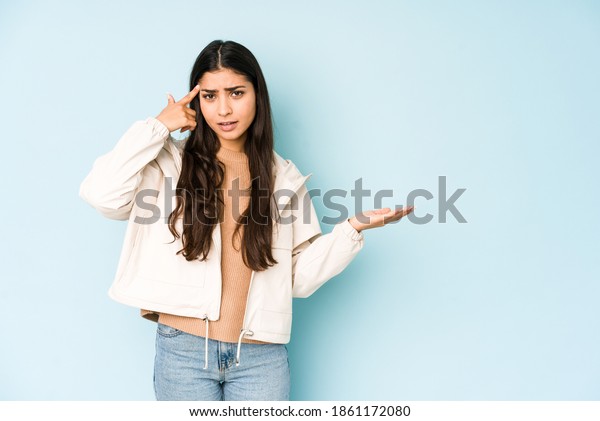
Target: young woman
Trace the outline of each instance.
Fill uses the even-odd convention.
[[[167,106],[157,115],[134,123],[110,152],[98,158],[81,185],[80,196],[110,219],[129,220],[116,275],[108,294],[117,301],[141,309],[142,316],[157,323],[154,387],[157,400],[289,400],[290,378],[286,344],[290,339],[293,297],[307,297],[348,265],[363,246],[363,230],[394,222],[411,212],[412,208],[393,210],[387,208],[368,211],[337,224],[330,233],[323,235],[305,183],[310,176],[303,176],[291,161],[281,158],[275,151],[269,98],[266,84],[256,58],[247,48],[233,41],[214,41],[205,47],[197,58],[190,76],[190,92],[177,102],[169,93]],[[169,133],[178,130],[191,132],[185,139],[177,141]]]

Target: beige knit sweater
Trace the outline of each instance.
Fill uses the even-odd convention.
[[[242,326],[252,270],[244,264],[241,252],[241,236],[233,238],[237,217],[242,214],[249,204],[249,195],[243,194],[237,194],[236,200],[229,194],[233,187],[233,192],[249,189],[251,182],[247,155],[243,152],[238,152],[221,147],[217,153],[217,158],[225,164],[225,173],[223,183],[224,214],[221,226],[222,250],[222,289],[220,318],[216,321],[209,321],[209,338],[226,342],[237,343]],[[141,316],[165,324],[191,334],[205,337],[205,322],[200,319],[150,311],[141,308]],[[242,342],[249,343],[265,343],[243,337]],[[232,209],[236,201],[238,209]],[[238,233],[243,234],[243,225]],[[235,180],[237,186],[233,185]]]

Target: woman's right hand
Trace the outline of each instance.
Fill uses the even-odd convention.
[[[199,85],[196,85],[189,93],[180,100],[176,102],[170,92],[168,95],[168,104],[156,118],[164,124],[171,133],[179,128],[181,132],[188,130],[193,130],[196,126],[196,111],[188,107],[188,105],[198,93],[200,89]]]

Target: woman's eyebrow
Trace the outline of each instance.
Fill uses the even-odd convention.
[[[224,88],[225,91],[233,91],[240,88],[246,88],[246,86],[244,85],[240,85],[236,86],[227,88]],[[210,93],[215,93],[219,91],[217,90],[205,89],[201,89],[201,91],[204,91]]]

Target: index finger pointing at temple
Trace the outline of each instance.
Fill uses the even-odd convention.
[[[198,93],[200,89],[199,85],[196,85],[189,93],[180,100],[179,99],[178,103],[183,104],[189,104]]]

